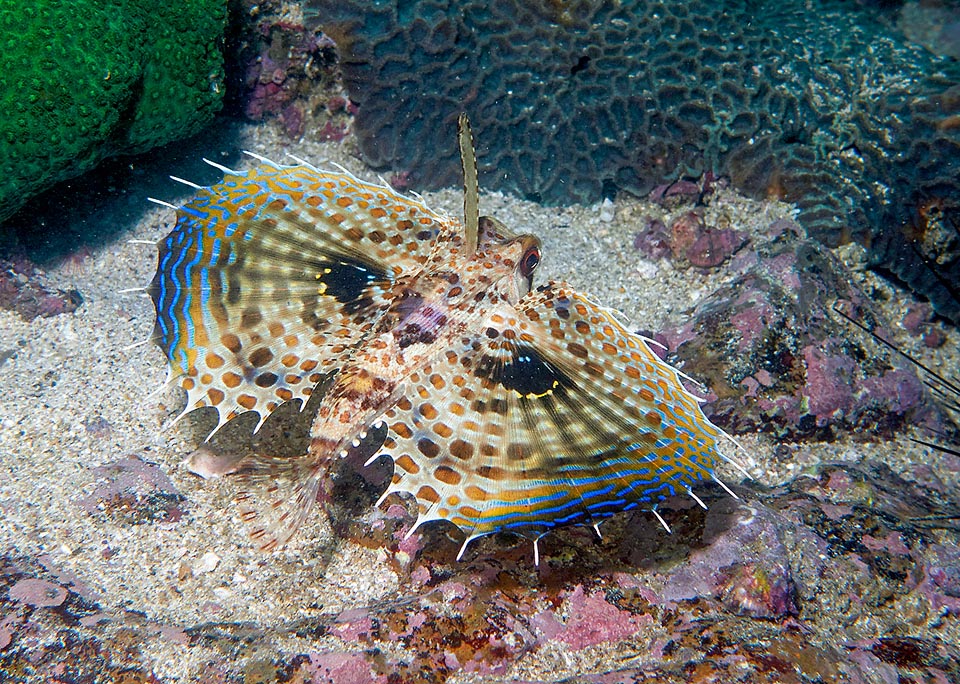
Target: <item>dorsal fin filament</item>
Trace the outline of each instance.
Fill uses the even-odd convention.
[[[466,250],[466,256],[471,256],[476,252],[478,244],[479,216],[479,192],[477,164],[471,128],[466,113],[461,113],[458,122],[458,134],[464,181],[464,218]]]

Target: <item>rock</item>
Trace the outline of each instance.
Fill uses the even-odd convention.
[[[879,324],[879,316],[863,293],[858,291],[844,264],[816,242],[795,237],[799,227],[778,220],[752,248],[752,259],[742,259],[743,269],[737,278],[702,301],[686,321],[662,331],[671,350],[683,361],[683,371],[707,385],[715,398],[704,407],[708,417],[734,433],[764,430],[792,440],[807,438],[825,439],[850,429],[886,435],[902,426],[926,421],[932,426],[938,425],[938,408],[928,398],[913,368],[903,359],[878,355],[867,338],[851,334],[852,326],[831,310],[831,302],[822,293],[829,293]]]
[[[458,113],[469,113],[479,150],[481,188],[508,191],[535,201],[588,204],[623,191],[660,201],[700,191],[689,179],[716,171],[753,198],[773,197],[798,204],[800,223],[812,238],[831,248],[854,239],[868,248],[872,263],[889,269],[932,302],[939,314],[960,322],[960,300],[951,284],[960,281],[960,239],[955,230],[960,214],[960,63],[932,55],[893,29],[895,18],[889,7],[839,5],[821,0],[787,0],[730,6],[698,0],[671,2],[631,0],[603,3],[538,0],[415,0],[398,5],[350,0],[308,0],[307,9],[338,46],[345,84],[357,109],[355,132],[362,156],[372,167],[408,172],[413,190],[460,185],[460,162],[453,142]]]

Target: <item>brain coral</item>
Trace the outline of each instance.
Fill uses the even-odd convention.
[[[220,48],[227,9],[224,0],[185,0],[174,4],[157,0],[128,0],[69,2],[65,0],[0,0],[0,206],[0,221],[7,217],[32,195],[61,180],[81,174],[109,155],[136,153],[197,132],[221,108],[223,64]]]
[[[466,109],[475,125],[483,187],[504,189],[545,202],[593,201],[621,190],[644,194],[659,182],[711,171],[731,177],[740,189],[754,196],[775,196],[798,203],[806,230],[829,246],[855,239],[871,246],[873,256],[930,298],[941,312],[960,321],[960,304],[950,282],[960,282],[960,237],[947,237],[917,242],[918,250],[905,247],[917,229],[917,209],[933,203],[946,211],[938,220],[958,220],[960,201],[960,66],[909,45],[875,14],[839,0],[683,1],[609,0],[307,0],[320,25],[339,45],[345,82],[357,107],[356,128],[362,153],[371,165],[406,171],[414,188],[459,184],[455,139],[456,114]],[[936,274],[925,266],[937,262]]]

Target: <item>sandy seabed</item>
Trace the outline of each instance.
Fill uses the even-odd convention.
[[[14,312],[0,311],[0,429],[0,543],[15,556],[46,557],[55,568],[74,574],[104,610],[104,621],[134,610],[169,628],[149,638],[145,649],[157,674],[172,681],[191,681],[213,655],[204,648],[183,649],[183,629],[211,619],[269,625],[368,604],[396,592],[399,580],[383,552],[336,539],[317,514],[289,547],[270,556],[258,551],[248,539],[230,501],[237,487],[230,479],[203,480],[184,468],[184,459],[199,447],[214,422],[210,413],[195,412],[172,428],[163,428],[179,410],[184,398],[177,388],[162,390],[167,372],[161,350],[148,342],[154,323],[153,307],[145,293],[125,290],[147,285],[156,269],[156,250],[137,241],[155,242],[172,230],[174,211],[145,201],[149,193],[175,204],[188,201],[191,189],[153,174],[129,185],[124,194],[85,214],[85,222],[113,226],[110,239],[92,246],[89,254],[46,269],[50,284],[81,291],[85,304],[75,313],[25,322]],[[645,260],[631,245],[645,217],[663,215],[664,209],[639,200],[621,200],[613,207],[546,208],[499,194],[482,194],[482,213],[497,217],[514,230],[537,233],[544,241],[544,259],[537,280],[567,280],[598,301],[623,311],[637,329],[659,330],[733,277],[721,267],[708,275]],[[89,512],[78,502],[95,490],[99,477],[95,469],[132,455],[158,465],[185,498],[181,521],[127,526]],[[745,450],[743,460],[754,478],[772,486],[820,461],[859,460],[866,450],[895,469],[922,458],[938,470],[938,452],[911,444],[904,435],[892,443],[869,445],[845,439],[829,445],[805,445],[792,463],[775,462],[769,436],[738,436]],[[213,150],[203,135],[180,152],[194,170],[199,156],[243,169],[256,162],[236,154],[244,148],[280,161],[289,151],[322,167],[335,160],[362,178],[377,179],[343,144],[293,144],[268,127],[230,124],[215,139]],[[707,223],[723,222],[753,235],[794,210],[776,202],[754,202],[723,190],[709,205]],[[958,337],[953,328],[946,346],[931,352],[907,337],[902,343],[942,372],[957,365]],[[227,427],[214,443],[221,450],[249,448],[252,421],[242,419]],[[449,190],[425,195],[429,205],[456,217],[462,212],[461,192]],[[323,638],[300,644],[292,634],[283,649],[323,648]],[[269,421],[259,439],[261,444],[284,437]],[[856,276],[882,289],[891,287],[860,267]],[[521,664],[526,677],[538,671],[536,651]],[[285,419],[306,431],[310,417],[298,420],[291,409]],[[555,661],[548,666],[552,678],[576,673],[559,670]],[[217,171],[210,169],[198,183],[216,182]],[[166,173],[190,178],[189,171],[175,166]],[[946,481],[955,482],[957,473],[936,471]],[[484,544],[474,552],[495,553],[495,547]]]

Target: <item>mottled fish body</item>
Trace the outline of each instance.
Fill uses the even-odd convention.
[[[387,438],[371,460],[389,454],[396,467],[385,496],[396,493],[414,496],[420,513],[415,527],[432,520],[450,520],[471,539],[505,530],[536,539],[552,529],[573,524],[595,525],[614,514],[642,506],[652,510],[667,497],[687,493],[715,476],[724,436],[707,418],[678,375],[613,313],[562,282],[532,287],[533,274],[540,260],[540,241],[532,235],[513,236],[499,220],[478,216],[472,144],[464,118],[460,131],[467,186],[464,223],[432,211],[424,202],[340,172],[324,172],[304,163],[288,167],[265,162],[244,173],[231,172],[178,209],[176,227],[160,244],[159,266],[150,288],[157,312],[155,336],[170,363],[171,379],[187,391],[186,412],[210,406],[219,412],[218,428],[244,411],[258,412],[262,422],[285,401],[306,401],[321,381],[333,375],[312,425],[309,451],[298,458],[257,457],[241,476],[252,485],[238,496],[243,516],[265,549],[286,543],[309,513],[338,458],[382,421]]]

